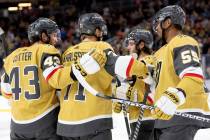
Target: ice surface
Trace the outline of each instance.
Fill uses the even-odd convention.
[[[2,99],[2,97],[0,97],[0,131],[0,140],[9,140],[9,132],[10,116],[11,116],[9,112],[6,112],[6,109],[8,109],[8,105],[5,99]],[[128,138],[124,121],[123,115],[121,114],[113,114],[114,129],[112,131],[113,136],[113,140],[128,140]],[[199,130],[197,134],[196,135],[195,140],[210,140],[210,129],[205,129],[207,130]],[[5,112],[2,112],[3,111]]]

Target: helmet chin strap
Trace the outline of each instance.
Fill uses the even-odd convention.
[[[135,43],[135,51],[133,52],[134,56],[136,55],[136,60],[137,59],[138,59],[141,53],[142,49],[138,47],[140,46],[139,45],[141,41],[137,42],[139,43]],[[134,58],[135,58],[135,57],[134,57]]]
[[[102,41],[103,38],[101,36],[97,36],[96,33],[94,36],[96,37],[96,41]]]
[[[165,29],[162,29],[162,38],[161,42],[162,40],[161,44],[163,47],[163,45],[167,44],[165,37],[164,33],[165,35]]]
[[[96,41],[102,41],[103,37],[104,36],[97,36],[97,29],[95,29],[94,37],[95,36],[96,37]]]
[[[168,29],[172,26],[170,25],[168,28],[164,29],[162,25],[164,21],[162,21],[160,25],[161,25],[162,33],[162,46],[166,44],[167,44],[166,37],[166,33],[170,30]]]
[[[48,36],[48,39],[45,41],[42,40],[42,42],[44,42],[46,44],[50,44],[50,40]]]
[[[102,41],[102,37],[97,37],[97,41]]]

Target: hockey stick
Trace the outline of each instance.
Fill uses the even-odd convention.
[[[140,113],[136,124],[134,132],[132,134],[132,138],[131,136],[130,140],[137,140],[138,138],[140,128],[142,119],[144,114],[144,109],[140,108]]]
[[[132,134],[131,140],[137,140],[138,138],[140,128],[142,123],[142,119],[144,114],[144,109],[143,108],[139,108],[140,113],[137,121],[136,124],[134,132]],[[146,104],[147,99],[149,92],[150,91],[147,91],[144,96],[143,103],[144,104]]]
[[[152,106],[145,105],[138,102],[133,102],[129,100],[122,99],[111,96],[103,95],[105,94],[100,93],[93,88],[89,85],[81,74],[79,70],[76,69],[74,65],[72,65],[72,69],[75,76],[81,85],[91,94],[98,97],[106,99],[111,100],[114,102],[119,102],[123,104],[125,104],[129,106],[135,106],[143,108],[152,110],[153,109],[155,108]]]
[[[127,112],[128,106],[126,104],[122,104],[122,108],[124,117],[125,125],[126,123],[126,128],[128,136],[128,139],[130,140],[131,136],[131,131],[128,119]],[[121,81],[117,78],[119,77],[116,77],[116,81],[117,85],[116,83],[116,88],[121,86]]]
[[[111,100],[117,102],[123,103],[128,105],[140,107],[144,109],[148,109],[150,110],[154,109],[154,106],[145,105],[138,102],[133,102],[129,100],[126,100],[110,96],[105,95],[101,93],[100,93],[90,86],[81,74],[80,71],[75,68],[74,64],[73,63],[72,68],[73,72],[75,76],[81,85],[91,94],[98,97]],[[187,118],[196,120],[204,122],[210,123],[210,119],[203,117],[202,117],[195,115],[184,113],[179,112],[175,112],[175,115]]]
[[[127,115],[127,111],[126,106],[128,105],[122,104],[122,108],[125,122],[126,126],[127,133],[128,135],[128,139],[130,140],[131,138],[131,132],[128,119]]]

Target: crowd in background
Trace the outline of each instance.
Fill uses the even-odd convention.
[[[59,26],[61,30],[61,34],[62,42],[60,46],[62,51],[71,46],[79,42],[79,34],[77,28],[77,22],[79,15],[88,12],[97,12],[101,14],[106,21],[108,28],[108,36],[104,38],[112,45],[117,54],[126,54],[126,50],[127,50],[123,44],[123,40],[125,36],[129,31],[131,29],[136,26],[140,26],[151,30],[151,23],[153,15],[161,8],[169,4],[178,4],[182,6],[186,13],[186,25],[184,29],[184,33],[189,35],[195,38],[199,41],[202,52],[202,54],[210,54],[210,0],[178,0],[132,0],[106,0],[106,3],[102,0],[73,0],[69,1],[61,0],[52,0],[49,2],[45,2],[33,4],[32,8],[24,8],[23,10],[16,12],[11,12],[7,14],[0,18],[0,25],[6,33],[6,41],[10,52],[17,48],[30,45],[27,36],[27,28],[30,23],[39,17],[47,17],[52,19],[56,21]],[[159,39],[154,35],[155,41],[153,48],[156,51],[160,46]],[[209,64],[209,70],[207,67],[206,71],[209,71],[210,76],[210,61],[207,65]]]

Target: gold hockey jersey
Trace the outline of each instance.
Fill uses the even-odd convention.
[[[73,81],[70,77],[70,67],[63,68],[60,64],[60,56],[59,51],[50,45],[42,44],[37,43],[29,47],[20,48],[16,50],[7,57],[4,62],[4,67],[5,73],[2,77],[1,87],[1,91],[5,94],[11,94],[11,92],[13,96],[12,98],[13,100],[11,104],[12,124],[16,128],[15,131],[22,131],[27,132],[34,128],[33,132],[38,131],[43,127],[55,122],[57,117],[58,109],[56,109],[59,105],[57,97],[55,93],[57,88],[62,88],[66,86]]]
[[[145,84],[141,79],[137,78],[134,86],[133,86],[131,91],[129,91],[135,94],[135,92],[137,95],[137,101],[139,102],[143,102],[144,98],[144,94],[146,93],[146,89]],[[139,107],[130,106],[129,109],[129,115],[130,123],[133,123],[137,121],[139,117],[140,112]],[[154,120],[151,116],[151,111],[149,110],[144,110],[144,115],[142,119],[143,121],[146,120]],[[152,106],[152,100],[151,102],[150,98],[147,97],[147,104],[151,104]],[[134,94],[134,99],[135,97],[135,96]],[[131,101],[133,100],[134,101],[132,98]]]
[[[181,88],[185,92],[186,96],[186,102],[177,109],[177,112],[186,112],[194,114],[203,116],[210,115],[210,112],[207,103],[207,95],[205,94],[204,87],[203,73],[201,68],[200,59],[200,55],[199,46],[196,40],[188,36],[184,35],[178,35],[172,39],[169,43],[165,45],[156,52],[155,55],[158,61],[156,66],[154,75],[156,83],[155,98],[155,102],[161,97],[163,92],[169,87]],[[192,124],[196,124],[202,126],[204,124],[200,121],[196,121],[191,119],[187,119],[182,117],[175,116],[171,120],[167,121],[157,120],[155,126],[159,128],[169,127],[175,125]]]
[[[112,102],[109,100],[107,100],[94,96],[87,91],[77,82],[76,82],[61,90],[60,103],[60,109],[58,123],[57,133],[62,136],[75,137],[82,136],[94,133],[97,131],[99,131],[113,128],[112,127]],[[70,66],[74,61],[78,60],[81,56],[89,51],[93,48],[104,50],[110,49],[112,50],[111,46],[107,43],[100,41],[84,41],[66,50],[63,55],[63,62],[64,66]],[[103,67],[100,71],[92,75],[88,75],[85,80],[94,88],[98,91],[104,94],[111,96],[112,94],[112,88],[111,84],[113,79],[111,75],[107,73],[107,72]]]

